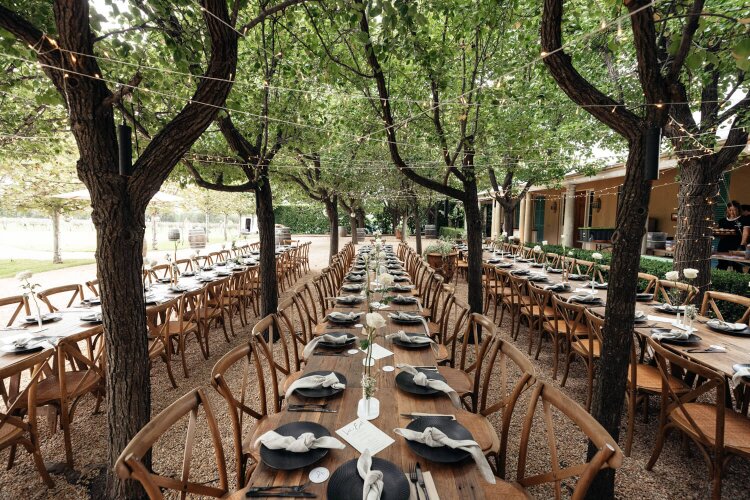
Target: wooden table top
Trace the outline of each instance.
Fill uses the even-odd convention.
[[[741,337],[722,333],[711,330],[705,323],[708,318],[700,317],[692,324],[696,334],[702,338],[698,345],[681,346],[665,343],[664,346],[696,362],[721,373],[728,377],[732,376],[734,372],[732,365],[739,363],[750,363],[750,336]],[[651,324],[663,328],[669,327],[676,316],[661,312],[654,308],[660,302],[636,302],[636,311],[640,311],[647,315],[658,316],[664,319],[646,322],[647,327],[635,328],[638,333],[644,335],[650,335]],[[728,350],[724,353],[696,353],[687,351],[695,349],[706,349],[711,345],[722,345]],[[507,271],[527,269],[533,272],[541,272],[540,268],[533,268],[530,263],[522,263],[518,262]],[[544,283],[539,285],[553,284],[562,282],[562,275],[547,272],[549,283]],[[586,288],[587,281],[569,281],[572,288]],[[593,311],[604,315],[604,306],[587,306]],[[607,290],[596,290],[596,295],[606,302]],[[573,295],[572,291],[556,294],[564,298]],[[492,255],[485,252],[485,260]],[[505,261],[513,261],[506,258]]]
[[[403,438],[394,434],[393,429],[407,426],[411,421],[399,414],[413,412],[455,414],[460,423],[462,414],[468,413],[453,406],[447,395],[421,397],[405,393],[396,387],[395,378],[400,370],[389,372],[382,371],[382,366],[406,363],[415,366],[436,366],[435,354],[431,348],[415,349],[403,349],[385,339],[385,334],[394,333],[401,329],[407,332],[424,332],[424,325],[409,325],[397,324],[388,318],[388,313],[395,311],[418,311],[419,305],[401,305],[389,304],[389,308],[379,311],[388,321],[384,332],[375,341],[395,354],[376,361],[371,371],[377,379],[377,390],[375,397],[380,401],[380,415],[372,423],[396,441],[375,456],[394,463],[406,472],[411,464],[419,461],[425,470],[431,472],[442,500],[485,498],[481,486],[482,478],[472,460],[458,464],[440,464],[427,461],[413,453]],[[280,425],[301,420],[319,423],[328,429],[333,436],[340,437],[334,432],[357,418],[357,403],[362,397],[361,384],[363,352],[345,357],[312,356],[303,371],[329,370],[341,373],[347,377],[347,390],[325,401],[338,413],[321,413],[289,412],[282,410]],[[280,471],[269,468],[263,463],[259,464],[250,479],[250,486],[301,484],[307,482],[309,470],[316,467],[326,467],[332,475],[339,466],[348,461],[359,457],[359,453],[350,445],[340,438],[346,446],[344,450],[331,450],[324,459],[312,465],[296,471]],[[327,481],[320,484],[312,484],[306,489],[321,498],[326,498]],[[304,402],[293,394],[290,403]],[[235,493],[231,498],[243,498],[242,490]],[[358,309],[336,307],[343,313]],[[350,328],[349,332],[361,334],[361,328]],[[366,305],[360,304],[358,311],[364,311]]]

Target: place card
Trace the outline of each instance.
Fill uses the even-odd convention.
[[[339,429],[335,431],[339,435],[360,453],[362,453],[368,448],[373,456],[395,442],[395,440],[379,429],[369,421],[359,418]]]
[[[378,360],[390,356],[394,354],[393,352],[387,349],[376,343],[373,343],[372,348],[372,360]],[[359,349],[366,354],[367,350],[365,349]]]

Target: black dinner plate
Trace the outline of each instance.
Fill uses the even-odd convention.
[[[93,298],[85,299],[82,301],[84,304],[93,305],[100,305],[102,300],[98,297],[91,297]]]
[[[396,345],[406,349],[423,349],[431,346],[431,343],[427,342],[423,343],[410,343],[404,342],[396,337],[392,342]],[[424,336],[426,335],[415,333],[407,333],[408,336]]]
[[[636,301],[643,302],[648,302],[654,299],[654,294],[648,293],[637,293],[636,296]]]
[[[331,476],[329,480],[326,495],[329,500],[349,500],[362,497],[364,482],[357,470],[357,459],[353,459],[341,465]],[[410,495],[410,486],[403,471],[393,463],[373,456],[371,469],[381,471],[383,475],[383,489],[380,500],[401,500],[408,499]]]
[[[558,268],[554,268],[548,267],[546,271],[555,274],[561,274],[563,271],[563,269]]]
[[[400,316],[396,316],[396,314],[389,314],[389,318],[393,320],[394,322],[402,324],[419,324],[423,322],[423,317],[416,315],[411,315],[407,317]]]
[[[364,281],[365,280],[364,276],[348,276],[344,279],[346,279],[346,281],[354,283],[360,283]]]
[[[346,325],[355,323],[360,320],[360,316],[359,315],[355,315],[355,316],[352,320],[346,319],[338,319],[329,315],[328,314],[327,318],[329,322],[342,325]]]
[[[570,274],[567,278],[573,281],[581,281],[589,279],[587,275],[575,274]]]
[[[188,271],[181,273],[181,276],[186,277],[190,277],[195,276],[195,272],[191,271]]]
[[[349,295],[341,297],[337,297],[336,302],[341,304],[350,305],[357,304],[361,303],[364,299],[363,297],[356,295]]]
[[[272,450],[261,444],[260,453],[262,462],[274,469],[283,470],[296,470],[314,464],[328,454],[329,448],[323,448],[313,449],[304,453],[292,452],[285,450]],[[330,436],[331,434],[326,428],[319,424],[307,421],[299,421],[286,424],[275,429],[275,432],[283,436],[292,436],[296,438],[307,432],[313,433],[317,437]]]
[[[490,259],[486,261],[488,262],[486,263],[492,264],[496,264],[501,262],[501,259]]]
[[[164,278],[157,278],[157,282],[162,284],[166,284],[171,283],[171,278],[167,277],[162,277]]]
[[[530,271],[526,269],[523,269],[519,270],[510,272],[515,276],[525,276],[530,274]]]
[[[540,263],[532,263],[530,267],[535,268],[540,268],[544,267],[544,264]]]
[[[701,337],[695,334],[690,334],[688,339],[663,339],[659,341],[662,343],[674,345],[683,346],[696,345],[701,339]],[[671,328],[653,328],[650,333],[662,333],[671,331]]]
[[[391,302],[395,304],[404,305],[416,304],[418,301],[417,297],[411,296],[395,296],[392,300]]]
[[[421,432],[428,427],[433,427],[437,428],[447,435],[449,438],[457,440],[473,440],[472,434],[464,427],[456,421],[443,418],[427,417],[420,417],[409,423],[406,428],[414,431]],[[463,450],[455,449],[445,446],[441,447],[431,447],[427,445],[409,440],[406,440],[407,445],[411,448],[414,453],[430,461],[441,463],[454,463],[462,461],[471,456],[468,452]]]
[[[405,371],[401,371],[395,378],[396,385],[401,389],[408,393],[422,396],[433,395],[441,393],[440,391],[427,387],[417,385],[413,381],[413,376]],[[446,381],[444,377],[436,370],[416,368],[418,372],[423,372],[427,375],[428,379]]]
[[[217,271],[216,274],[217,276],[222,277],[226,277],[231,276],[232,273],[228,271]]]
[[[63,315],[56,313],[45,313],[41,315],[42,323],[47,323],[61,320]],[[39,322],[36,316],[26,316],[24,319],[25,323],[32,324]]]
[[[675,315],[679,312],[680,314],[684,313],[684,306],[680,306],[676,307],[673,306],[669,308],[664,308],[664,304],[660,304],[662,305],[658,305],[654,306],[654,309],[660,312],[667,314]]]
[[[102,323],[102,317],[101,313],[93,313],[95,314],[90,314],[84,315],[80,317],[81,321],[93,323],[98,324]]]
[[[30,340],[28,344],[27,344],[22,347],[17,347],[12,343],[0,346],[0,351],[11,354],[27,354],[36,352],[40,351],[44,348],[42,341],[38,341]]]
[[[325,341],[320,341],[317,345],[321,347],[333,349],[343,348],[349,346],[354,343],[357,337],[351,334],[344,332],[333,332],[325,334],[336,337],[347,336],[347,341],[339,344]]]
[[[510,262],[503,262],[501,263],[496,265],[495,267],[500,268],[509,268],[513,267],[513,264]]]
[[[739,364],[734,364],[732,367],[734,372],[736,372],[743,368],[745,368],[750,367],[750,363],[737,363]],[[750,382],[750,377],[746,376],[742,377],[744,381],[749,382]]]
[[[345,389],[335,389],[332,387],[322,387],[320,388],[304,388],[295,390],[294,393],[300,396],[311,398],[326,398],[342,392]],[[307,373],[305,376],[320,375],[327,375],[333,372],[329,370],[327,371],[315,371]],[[345,376],[338,372],[334,372],[340,383],[346,384],[347,382]]]
[[[736,336],[745,337],[750,336],[750,328],[747,327],[743,330],[730,330],[719,327],[713,325],[709,322],[707,322],[706,325],[708,328],[719,333]]]
[[[345,291],[354,292],[358,292],[362,290],[362,286],[361,285],[353,284],[345,284],[340,288]]]
[[[394,282],[408,282],[409,280],[409,278],[405,276],[397,276],[395,277],[394,278]]]

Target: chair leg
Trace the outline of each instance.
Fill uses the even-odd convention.
[[[170,380],[171,384],[174,389],[177,389],[177,385],[172,371],[171,362],[170,356],[168,356],[165,351],[161,356],[166,366],[167,373]],[[183,351],[183,357],[184,355],[184,349]]]
[[[637,398],[636,389],[632,387],[628,388],[628,420],[626,434],[625,450],[624,451],[626,457],[629,457],[631,453],[634,430],[635,415],[637,403]]]
[[[189,378],[188,368],[186,361],[185,337],[181,335],[179,339],[179,347],[180,351],[184,375],[185,378]],[[199,344],[201,344],[200,335],[196,335]],[[202,345],[200,345],[201,351],[203,351]]]
[[[61,400],[60,417],[63,433],[66,461],[67,465],[71,468],[73,468],[74,464],[70,431],[69,415],[65,403]]]
[[[17,448],[17,445],[13,444],[15,445],[11,445],[10,450],[8,462],[6,469],[6,470],[10,470],[13,466],[15,459],[16,452]]]

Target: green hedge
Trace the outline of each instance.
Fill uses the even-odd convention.
[[[711,289],[717,291],[743,296],[750,296],[750,275],[735,272],[716,269],[712,269],[711,278]],[[663,279],[666,272],[671,271],[673,266],[671,261],[659,260],[642,256],[640,260],[640,272],[651,274]],[[737,306],[721,304],[720,309],[726,320],[738,319],[744,312],[743,308]],[[572,250],[576,259],[591,261],[594,251],[577,249]],[[550,253],[563,254],[563,247],[558,245],[549,245],[542,247],[545,252]],[[611,260],[611,252],[599,252],[603,255],[602,264],[609,264]],[[529,247],[533,247],[536,243],[525,243]],[[572,249],[566,249],[566,253]]]
[[[281,205],[274,208],[275,223],[289,227],[294,234],[327,234],[329,230],[328,221],[322,206],[299,206]]]
[[[438,235],[442,238],[455,239],[462,239],[466,236],[463,228],[441,227]]]

